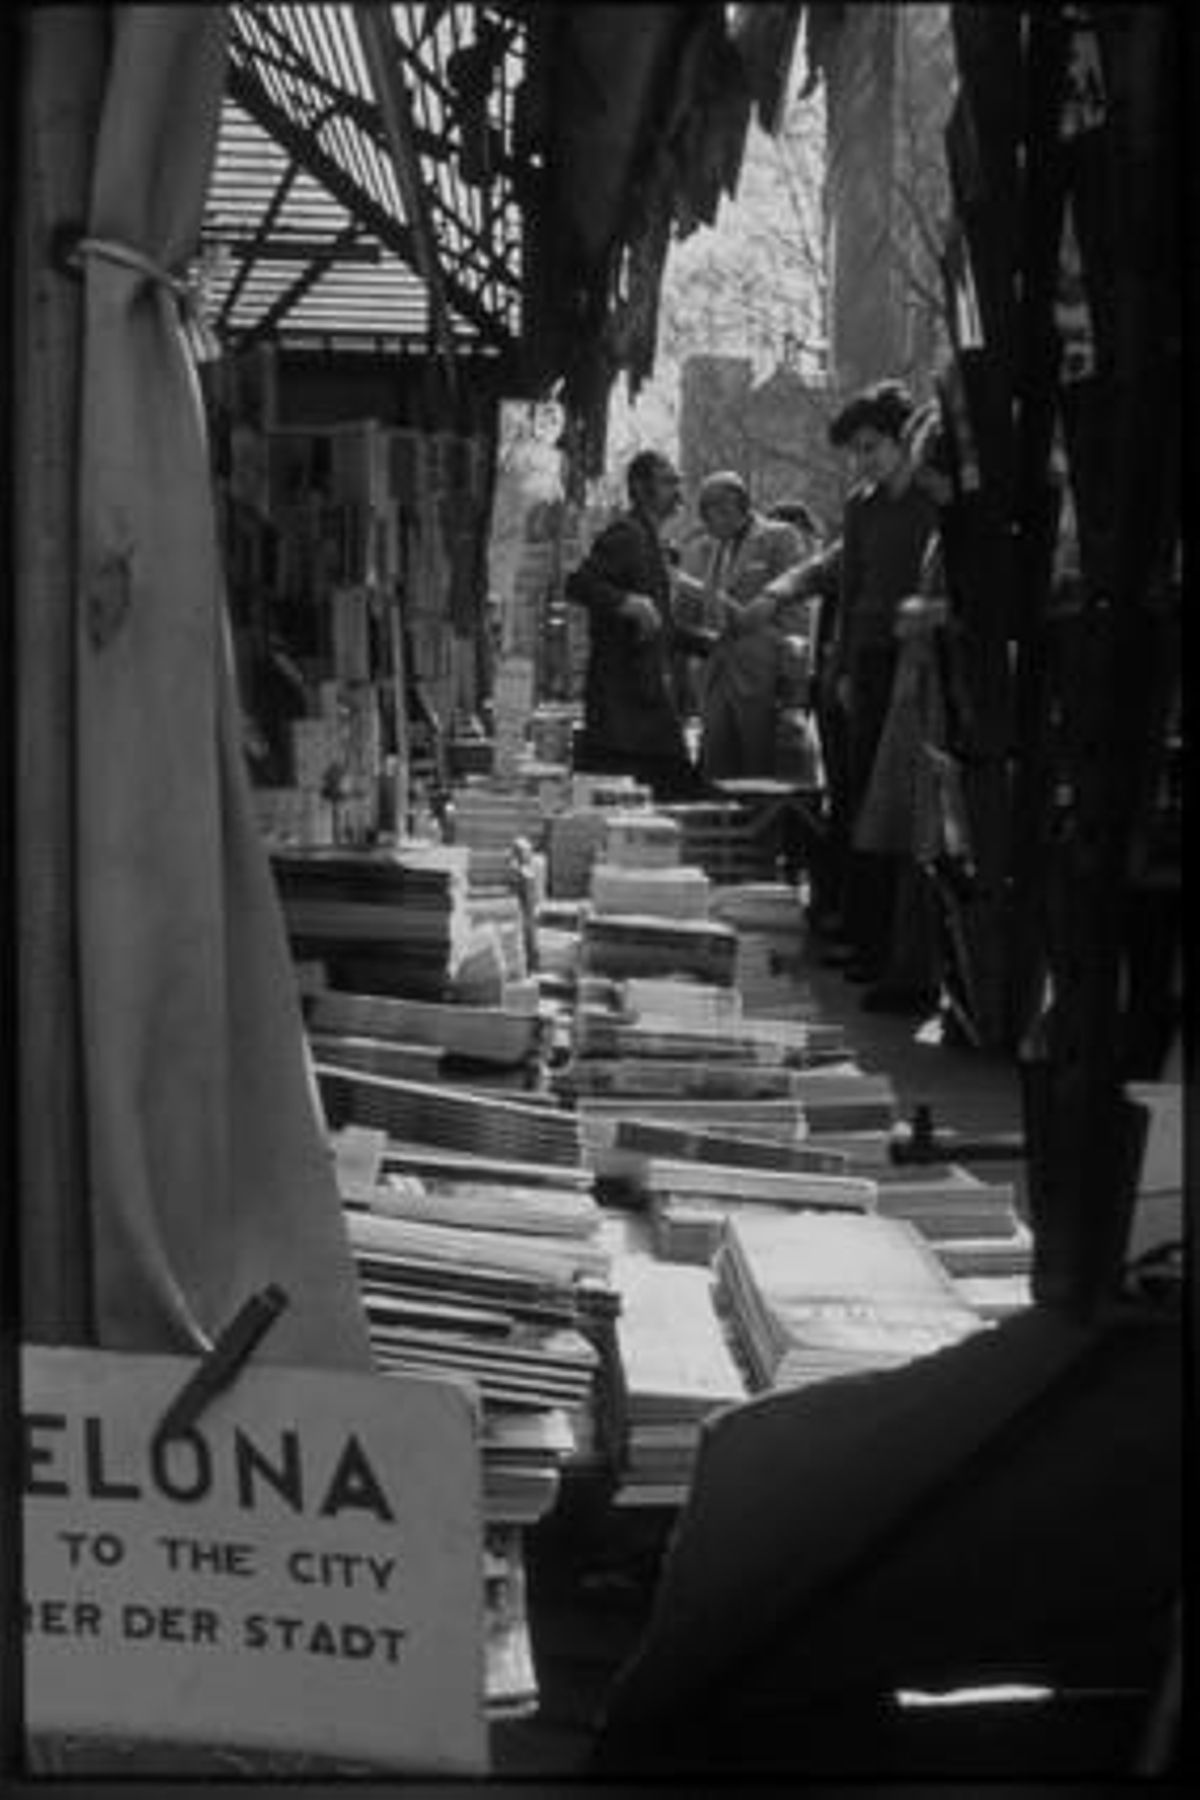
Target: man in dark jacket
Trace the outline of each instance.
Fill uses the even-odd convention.
[[[887,962],[895,905],[898,867],[895,859],[857,846],[855,835],[859,812],[870,781],[890,700],[898,653],[895,629],[900,603],[919,589],[922,562],[938,523],[937,507],[927,492],[914,481],[904,432],[915,407],[905,387],[887,380],[865,390],[849,402],[830,424],[830,442],[850,453],[857,480],[846,502],[843,521],[839,596],[830,655],[836,697],[845,715],[847,810],[852,840],[843,899],[846,932],[856,954],[846,971],[854,977],[878,984]]]
[[[630,507],[599,534],[582,564],[566,578],[566,598],[587,608],[590,638],[585,684],[585,721],[575,766],[587,771],[631,774],[663,799],[695,793],[700,785],[687,753],[682,724],[671,686],[672,652],[702,650],[700,637],[676,627],[671,616],[672,577],[659,529],[680,504],[680,479],[670,460],[655,451],[642,451],[632,459],[626,476]]]

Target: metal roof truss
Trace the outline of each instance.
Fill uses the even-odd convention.
[[[524,220],[519,198],[526,175],[515,153],[519,88],[526,68],[527,26],[519,7],[429,4],[377,6],[247,4],[231,7],[229,78],[204,226],[204,271],[209,303],[220,336],[235,350],[269,337],[296,347],[344,347],[517,356],[523,320]]]

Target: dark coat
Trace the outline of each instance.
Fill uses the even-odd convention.
[[[583,562],[566,578],[566,598],[587,608],[590,640],[585,683],[585,730],[590,752],[609,756],[687,761],[683,733],[670,685],[670,652],[680,647],[671,622],[669,569],[654,523],[634,510],[617,518],[599,534]],[[635,622],[619,616],[620,605],[631,592],[652,597],[663,621],[663,630],[648,639],[640,637]]]

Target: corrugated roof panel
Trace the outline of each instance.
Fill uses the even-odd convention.
[[[380,247],[388,273],[361,261],[312,267],[309,286],[275,325],[281,337],[301,329],[305,311],[344,306],[356,329],[377,314],[379,330],[389,331],[397,308],[426,319],[429,301],[419,274],[402,259],[412,255],[402,198],[380,110],[371,87],[352,6],[282,6],[254,4],[231,7],[230,61],[234,88],[225,103],[205,223],[211,293],[223,330],[236,336],[254,328],[298,280],[300,246],[332,245],[357,219],[365,241]],[[415,4],[388,8],[416,127],[416,154],[444,269],[454,338],[514,345],[520,329],[524,223],[513,185],[514,96],[522,65],[525,25],[494,6]],[[466,54],[486,63],[485,138],[479,138],[480,115],[460,102],[453,59]],[[257,258],[289,244],[294,256],[262,267]],[[212,257],[223,243],[231,255]]]

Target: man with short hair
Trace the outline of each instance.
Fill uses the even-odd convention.
[[[762,594],[768,583],[804,557],[804,541],[793,523],[764,517],[754,509],[746,482],[735,471],[717,471],[701,482],[697,510],[713,545],[704,583],[688,582],[688,588],[702,590],[718,635],[704,667],[702,706],[702,767],[708,781],[775,776],[782,638],[772,597]]]
[[[627,773],[648,784],[658,798],[680,797],[697,791],[699,781],[688,758],[682,724],[672,691],[671,656],[679,648],[699,648],[702,640],[674,625],[671,611],[672,579],[660,529],[680,504],[680,478],[670,459],[650,449],[634,455],[626,474],[629,508],[599,533],[583,562],[566,578],[566,598],[587,608],[590,641],[586,673],[584,733],[575,759],[578,768],[603,773]]]
[[[918,591],[923,563],[938,523],[937,506],[921,484],[914,482],[905,433],[915,407],[907,390],[897,381],[881,381],[857,394],[833,420],[829,433],[831,444],[848,452],[857,478],[845,506],[840,563],[840,591],[830,655],[837,699],[845,714],[847,743],[847,807],[852,833],[871,777],[891,694],[898,653],[896,626],[900,603]],[[844,904],[846,933],[855,953],[847,972],[872,984],[880,980],[887,962],[896,894],[896,861],[891,857],[852,847],[849,854]]]

